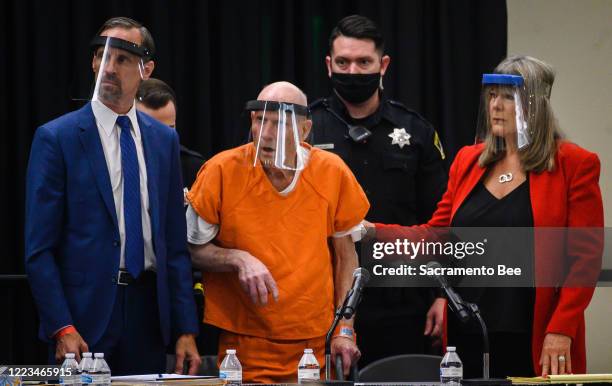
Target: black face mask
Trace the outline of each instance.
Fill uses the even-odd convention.
[[[365,102],[369,98],[370,98],[379,87],[381,75],[380,73],[354,74],[337,73],[333,72],[331,78],[332,84],[338,95],[348,102],[357,104]]]

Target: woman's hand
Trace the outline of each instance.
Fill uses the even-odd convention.
[[[542,376],[561,374],[569,374],[572,372],[571,365],[571,339],[569,336],[553,333],[549,333],[545,336],[539,364],[542,366]]]

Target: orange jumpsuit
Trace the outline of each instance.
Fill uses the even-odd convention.
[[[332,257],[327,242],[334,233],[346,231],[359,224],[369,209],[367,198],[352,173],[340,158],[331,153],[304,144],[310,151],[308,163],[301,173],[294,189],[286,195],[281,195],[272,185],[259,162],[253,167],[254,145],[250,143],[216,155],[203,166],[188,196],[191,206],[206,222],[220,226],[214,243],[220,247],[244,250],[259,259],[270,271],[279,289],[279,302],[270,301],[266,306],[255,305],[241,286],[235,272],[204,273],[205,311],[204,322],[217,326],[224,330],[220,337],[219,354],[222,358],[227,347],[235,348],[243,366],[243,378],[245,382],[295,382],[298,362],[305,348],[313,348],[322,366],[324,336],[332,321],[334,309],[334,291]]]

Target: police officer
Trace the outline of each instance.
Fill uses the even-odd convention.
[[[170,86],[161,80],[153,78],[142,81],[137,94],[137,109],[146,113],[154,118],[170,127],[175,128],[176,120],[176,97],[174,92]],[[180,149],[180,153],[183,181],[185,187],[189,188],[195,180],[197,173],[204,162],[204,157],[197,152],[187,148],[181,144]]]
[[[390,57],[384,54],[384,38],[374,22],[363,16],[354,15],[343,18],[332,31],[329,41],[330,54],[326,58],[326,64],[333,87],[332,95],[311,103],[313,126],[310,142],[315,146],[338,154],[349,166],[367,194],[371,207],[366,219],[372,222],[391,223],[405,225],[421,224],[429,220],[446,187],[447,175],[443,165],[444,153],[439,137],[431,125],[417,113],[386,97],[382,91],[382,78],[390,64]],[[367,288],[358,312],[355,326],[362,355],[359,365],[362,367],[375,360],[388,356],[409,353],[423,353],[428,351],[428,335],[440,338],[442,331],[444,300],[436,297],[438,293],[426,288]]]

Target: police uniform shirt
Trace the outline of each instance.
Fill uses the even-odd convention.
[[[189,189],[194,182],[196,178],[198,172],[205,160],[203,156],[197,152],[189,149],[181,144],[180,149],[180,155],[182,171],[183,181],[183,186]]]
[[[310,141],[315,146],[336,153],[347,163],[366,193],[372,207],[366,217],[368,221],[405,225],[405,226],[424,223],[429,220],[446,188],[447,174],[443,164],[444,153],[438,135],[430,124],[417,113],[407,108],[398,102],[387,99],[381,93],[381,103],[375,113],[364,119],[356,120],[351,118],[339,98],[334,94],[329,97],[315,101],[310,107],[312,113],[313,125]],[[352,125],[362,125],[371,131],[372,135],[363,143],[356,143],[349,137],[347,125],[338,118]],[[339,116],[334,115],[331,110]]]

